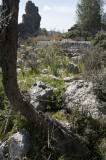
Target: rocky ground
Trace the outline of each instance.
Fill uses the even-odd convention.
[[[23,90],[25,99],[29,100],[32,105],[39,111],[46,112],[53,115],[60,123],[74,134],[78,136],[82,142],[86,144],[87,149],[83,152],[89,152],[90,159],[101,160],[103,157],[106,158],[105,151],[105,132],[104,127],[106,123],[106,115],[105,109],[106,103],[101,101],[95,93],[93,89],[93,83],[85,81],[82,77],[83,66],[82,61],[84,55],[82,51],[85,47],[87,51],[90,46],[90,42],[78,42],[65,40],[60,42],[38,42],[36,47],[20,45],[18,52],[17,67],[18,83],[21,90]],[[0,147],[0,160],[4,160],[9,158],[14,160],[18,157],[25,157],[29,152],[31,144],[28,132],[26,129],[22,129],[22,130],[11,137],[3,143]],[[38,152],[37,150],[36,157],[37,157]]]

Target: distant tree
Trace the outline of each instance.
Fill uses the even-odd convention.
[[[82,31],[86,32],[86,35],[85,40],[88,37],[89,33],[92,33],[92,35],[96,35],[95,34],[99,29],[100,31],[101,26],[102,10],[103,4],[103,0],[81,0],[80,3],[77,4],[77,23],[80,27]]]

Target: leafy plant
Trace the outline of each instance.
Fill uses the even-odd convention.
[[[30,73],[35,74],[35,75],[40,73],[39,68],[39,66],[36,62],[36,61],[32,62],[31,61],[30,66],[31,70]]]
[[[105,129],[102,125],[100,121],[98,120],[93,119],[90,115],[89,118],[87,115],[82,113],[77,110],[75,110],[73,109],[71,113],[68,118],[68,119],[71,124],[71,126],[73,126],[75,132],[86,139],[88,142],[89,140],[89,142],[88,146],[91,152],[91,159],[94,160],[94,159],[98,160],[102,160],[103,156],[101,153],[101,151],[99,147],[99,145],[104,138],[106,137],[106,133]]]
[[[56,76],[60,75],[59,74],[58,70],[60,67],[61,58],[60,54],[61,56],[61,51],[59,46],[55,44],[50,44],[50,45],[45,43],[40,49],[38,53],[39,59],[42,59],[42,63],[46,69],[47,67],[49,68],[51,73]]]
[[[33,75],[27,74],[23,77],[24,76],[18,76],[18,84],[21,90],[24,91],[28,91],[30,87],[34,84],[34,80],[33,77],[34,79]]]
[[[101,31],[97,33],[94,39],[93,44],[95,46],[101,47],[102,48],[106,50],[106,31]]]
[[[84,52],[85,54],[85,55],[83,59],[84,70],[83,77],[84,78],[89,81],[92,81],[93,85],[93,88],[96,94],[98,95],[99,99],[100,99],[105,102],[106,100],[105,96],[106,92],[106,51],[98,47],[93,47],[89,49]]]

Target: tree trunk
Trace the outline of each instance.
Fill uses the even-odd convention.
[[[16,63],[17,59],[17,51],[18,31],[18,0],[4,0],[3,2],[3,6],[5,9],[5,3],[8,10],[5,14],[5,16],[7,16],[12,13],[11,17],[5,22],[8,23],[8,24],[3,33],[0,42],[0,55],[2,71],[4,89],[7,96],[11,104],[19,110],[29,121],[37,124],[45,131],[46,136],[49,133],[50,144],[52,141],[57,150],[60,150],[61,154],[69,155],[70,156],[71,154],[70,160],[80,156],[83,160],[87,158],[87,160],[89,160],[89,153],[87,147],[83,144],[81,144],[80,140],[75,136],[68,130],[65,128],[58,122],[52,117],[48,116],[41,112],[36,111],[32,105],[25,101],[23,101],[23,98],[20,93],[17,83]]]

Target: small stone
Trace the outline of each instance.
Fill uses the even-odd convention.
[[[69,82],[73,80],[74,78],[74,76],[71,76],[63,78],[64,82]]]
[[[52,78],[54,80],[61,81],[61,78],[57,77],[56,77],[53,75],[48,75],[48,77]]]

